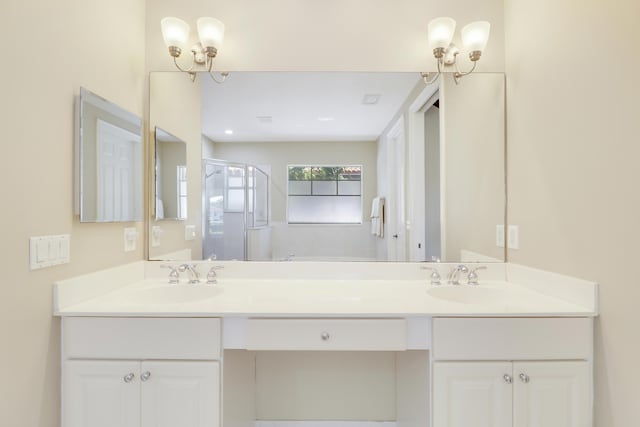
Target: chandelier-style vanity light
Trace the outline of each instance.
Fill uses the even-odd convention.
[[[430,79],[431,73],[422,73],[423,78],[427,84],[433,83],[442,72],[448,67],[454,67],[455,71],[453,75],[455,82],[458,83],[462,77],[473,72],[485,48],[488,41],[490,29],[490,23],[486,21],[479,21],[473,22],[465,26],[461,31],[461,35],[464,48],[468,53],[469,59],[473,64],[471,69],[465,72],[461,72],[457,63],[457,58],[460,53],[459,49],[452,41],[455,32],[456,24],[454,19],[447,17],[439,17],[430,21],[428,25],[428,34],[429,44],[437,61],[438,71],[436,75]]]
[[[207,17],[202,17],[197,20],[197,29],[200,42],[193,45],[190,49],[192,56],[192,63],[189,68],[182,68],[178,63],[178,59],[184,49],[186,49],[189,37],[190,27],[185,21],[174,17],[166,17],[161,20],[161,28],[164,41],[168,48],[169,54],[173,57],[175,66],[181,71],[188,73],[192,81],[194,81],[198,70],[196,66],[202,66],[216,83],[223,83],[229,73],[221,71],[219,79],[213,72],[213,59],[217,56],[218,50],[223,45],[225,27],[223,23],[215,18]]]

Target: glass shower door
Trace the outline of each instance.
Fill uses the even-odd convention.
[[[246,165],[209,160],[203,160],[203,216],[204,220],[203,229],[203,259],[234,260],[246,260]]]

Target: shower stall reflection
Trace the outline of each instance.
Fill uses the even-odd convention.
[[[203,259],[234,260],[256,260],[265,259],[270,256],[264,248],[269,248],[269,176],[262,170],[255,166],[218,160],[204,159],[203,164]]]

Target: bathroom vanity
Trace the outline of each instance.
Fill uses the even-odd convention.
[[[419,264],[332,263],[242,263],[199,263],[201,274],[212,266],[221,266],[217,284],[167,284],[167,271],[152,262],[140,262],[56,283],[54,295],[54,315],[62,317],[62,426],[174,426],[223,427],[275,426],[389,426],[458,427],[467,426],[592,426],[592,397],[593,318],[597,315],[597,284],[511,264],[493,264],[480,274],[479,285],[433,285]],[[453,265],[436,264],[443,277]]]

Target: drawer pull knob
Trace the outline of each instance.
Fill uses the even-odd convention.
[[[529,376],[523,373],[522,372],[519,376],[520,380],[524,383],[528,383],[530,380]]]
[[[142,373],[140,379],[141,377],[141,381],[145,382],[150,378],[151,374],[149,371],[145,371],[147,372]]]
[[[123,377],[123,379],[125,383],[129,383],[134,379],[135,375],[133,373],[129,373]]]
[[[327,332],[322,332],[321,337],[322,340],[324,341],[328,341],[330,338],[330,334]]]
[[[512,384],[512,377],[510,375],[506,374],[503,377],[505,382],[508,384]]]

